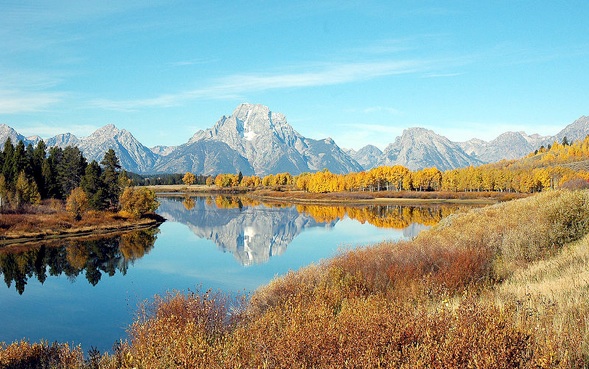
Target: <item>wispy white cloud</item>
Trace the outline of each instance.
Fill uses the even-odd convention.
[[[325,86],[359,82],[388,76],[422,72],[430,68],[433,63],[429,61],[419,60],[395,60],[393,61],[386,61],[324,64],[314,67],[309,71],[283,73],[237,74],[218,79],[207,87],[143,99],[126,100],[94,99],[88,103],[92,107],[115,110],[130,111],[146,107],[168,107],[180,105],[189,100],[202,99],[218,99],[239,97],[242,93],[265,91],[277,89],[299,88]]]
[[[38,125],[34,125],[23,127],[18,129],[19,133],[26,136],[38,135],[43,138],[50,138],[55,136],[59,134],[67,133],[71,133],[79,138],[86,137],[90,135],[100,127],[92,125],[78,125],[74,124],[65,126],[66,125],[56,125],[40,124]]]
[[[41,92],[35,91],[31,92],[27,92],[12,90],[0,90],[0,114],[16,114],[21,113],[36,112],[45,110],[51,106],[60,102],[64,99],[65,94],[60,92]]]

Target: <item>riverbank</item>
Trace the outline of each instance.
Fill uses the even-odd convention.
[[[2,214],[0,221],[0,247],[5,247],[13,245],[19,245],[57,240],[68,238],[85,238],[108,235],[117,233],[154,227],[164,222],[164,217],[154,214],[137,219],[123,217],[117,213],[105,212],[88,212],[81,221],[74,221],[69,213],[58,211],[46,214],[33,213],[23,214]]]
[[[313,193],[298,191],[256,190],[246,194],[248,197],[263,201],[275,201],[288,202],[298,204],[317,204],[334,205],[338,204],[351,205],[386,205],[390,204],[407,205],[417,205],[426,204],[430,205],[439,204],[492,204],[511,200],[528,196],[523,194],[517,194],[481,192],[477,193],[430,192],[394,191],[368,192],[346,192],[324,193]]]
[[[172,196],[185,195],[189,196],[204,195],[243,195],[261,201],[287,202],[296,204],[355,205],[378,205],[397,204],[401,205],[438,204],[492,204],[530,196],[530,194],[507,192],[459,192],[437,191],[385,191],[371,192],[367,191],[353,192],[313,193],[296,190],[285,187],[274,189],[260,189],[250,190],[242,188],[219,188],[215,186],[197,185],[162,185],[158,186],[148,186],[159,196]]]

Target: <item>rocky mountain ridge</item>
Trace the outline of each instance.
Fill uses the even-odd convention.
[[[505,159],[515,159],[520,158],[541,147],[550,145],[556,142],[562,142],[565,137],[570,142],[584,139],[589,133],[589,116],[582,116],[553,136],[541,136],[537,134],[528,135],[524,132],[505,132],[492,141],[486,141],[474,138],[465,142],[453,142],[442,136],[437,135],[433,131],[420,128],[412,128],[408,129],[382,152],[382,156],[375,155],[374,147],[369,145],[357,151],[347,150],[348,154],[358,161],[367,169],[381,165],[401,164],[413,170],[429,166],[435,166],[439,169],[496,162]],[[367,156],[367,152],[374,153]]]
[[[417,127],[407,129],[382,151],[377,147],[369,145],[357,151],[341,149],[331,138],[316,140],[302,136],[289,125],[284,114],[273,112],[265,105],[240,104],[230,116],[223,116],[210,128],[196,132],[185,144],[173,147],[157,146],[151,149],[143,145],[128,131],[109,124],[99,129],[87,137],[79,138],[70,133],[61,134],[45,140],[48,147],[78,146],[89,160],[101,161],[105,152],[111,148],[115,150],[125,170],[140,173],[183,173],[188,171],[206,175],[241,172],[245,175],[287,172],[294,174],[317,171],[326,168],[335,173],[344,173],[365,170],[381,165],[403,165],[413,170],[434,166],[442,170],[522,157],[540,147],[561,141],[566,137],[569,142],[585,138],[589,133],[589,117],[582,116],[553,136],[528,135],[523,132],[507,132],[490,141],[475,139],[464,142],[454,142],[427,129]],[[34,145],[41,139],[37,136],[25,137],[9,126],[0,123],[0,148],[9,136],[14,143],[20,140]]]
[[[411,170],[417,170],[429,167],[436,167],[442,171],[472,165],[479,165],[483,163],[474,157],[466,154],[458,144],[452,142],[445,137],[441,136],[430,130],[423,128],[416,127],[404,130],[403,134],[385,148],[382,155],[377,163],[377,166],[401,164]]]
[[[292,174],[320,170],[326,168],[335,173],[344,173],[363,170],[361,166],[336,145],[332,139],[316,140],[304,137],[294,130],[282,113],[273,112],[265,105],[244,104],[239,105],[230,116],[223,116],[212,128],[199,131],[190,139],[187,145],[192,145],[199,142],[207,142],[212,145],[216,143],[225,143],[239,155],[245,158],[251,165],[255,174],[266,175],[271,173],[288,172]]]

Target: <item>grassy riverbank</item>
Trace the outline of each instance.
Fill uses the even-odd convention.
[[[245,188],[219,188],[215,186],[197,185],[160,185],[147,187],[156,192],[158,196],[197,195],[242,195],[264,201],[276,201],[305,204],[316,204],[320,203],[327,204],[352,204],[356,205],[375,204],[388,204],[392,203],[405,204],[435,204],[439,203],[490,204],[531,196],[527,194],[508,192],[477,192],[427,191],[380,191],[376,192],[364,191],[353,191],[322,193],[314,193],[296,190],[288,186],[273,188],[262,188],[253,190]]]
[[[154,368],[177,367],[238,368],[290,368],[294,365],[303,368],[385,367],[398,368],[465,367],[494,368],[584,368],[589,362],[589,191],[552,191],[451,216],[432,229],[419,235],[415,240],[381,244],[346,252],[334,258],[278,278],[245,300],[235,299],[211,292],[183,294],[174,292],[157,298],[141,310],[129,330],[129,338],[111,355],[92,354],[85,364],[80,349],[65,345],[14,343],[0,348],[0,366],[23,362],[46,363],[53,362],[107,368]]]
[[[70,237],[78,237],[104,235],[110,233],[150,227],[161,223],[164,219],[156,215],[150,215],[139,218],[127,217],[119,213],[104,211],[88,211],[81,220],[75,220],[70,213],[66,212],[61,202],[54,202],[38,206],[31,206],[23,212],[0,214],[0,247],[10,245],[52,240]]]

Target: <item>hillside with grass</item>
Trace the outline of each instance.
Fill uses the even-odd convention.
[[[128,338],[111,354],[92,353],[85,361],[79,347],[57,344],[19,342],[1,345],[0,366],[4,367],[24,362],[64,364],[68,367],[133,368],[201,367],[212,368],[338,368],[381,367],[404,368],[459,367],[497,368],[582,368],[589,365],[589,234],[589,191],[548,191],[533,196],[449,216],[431,230],[421,233],[414,241],[389,242],[345,252],[334,258],[278,278],[249,297],[238,298],[209,291],[184,293],[172,292],[145,304],[128,330]]]

